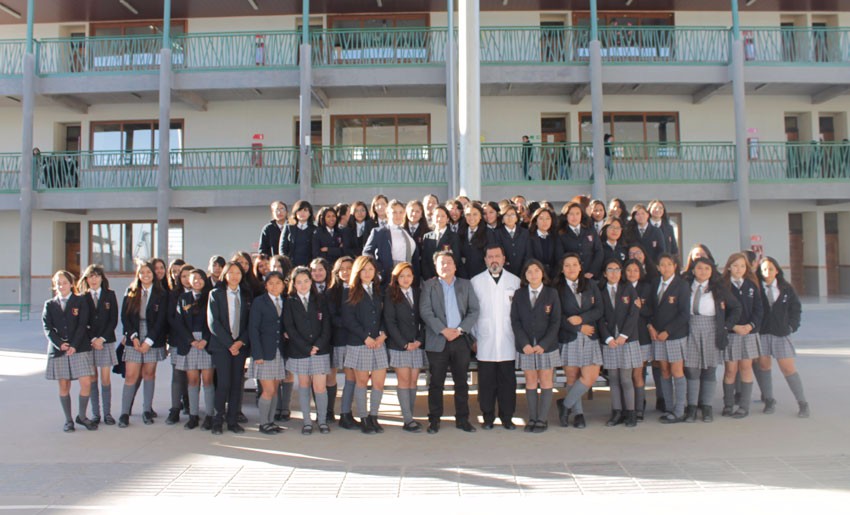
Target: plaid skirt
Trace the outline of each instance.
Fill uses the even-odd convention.
[[[517,353],[516,358],[516,367],[524,371],[529,370],[551,370],[557,367],[561,366],[560,350],[556,350],[540,354],[531,354]]]
[[[49,380],[75,380],[81,377],[92,376],[96,375],[93,353],[91,351],[75,353],[70,356],[64,356],[48,357],[45,378]]]
[[[205,350],[195,348],[191,347],[189,351],[185,356],[180,354],[175,350],[172,354],[172,360],[177,370],[183,371],[192,370],[206,370],[214,368],[210,354]]]
[[[653,361],[653,346],[652,343],[644,345],[639,345],[641,354],[641,358],[645,364],[647,362]]]
[[[643,366],[643,359],[639,342],[635,341],[630,341],[621,346],[614,348],[605,345],[602,347],[603,363],[606,369],[628,369],[639,368]]]
[[[262,364],[258,363],[252,359],[251,365],[248,370],[247,378],[259,380],[283,380],[286,375],[286,364],[278,349],[276,350],[274,359],[270,360],[265,360]]]
[[[332,368],[341,369],[345,367],[345,361],[346,351],[348,347],[343,345],[344,346],[333,346],[331,352],[331,356]]]
[[[118,361],[115,348],[115,344],[107,343],[104,342],[103,349],[98,350],[96,349],[92,349],[94,364],[96,368],[109,367],[117,365]]]
[[[759,337],[759,352],[761,356],[771,356],[777,359],[796,358],[796,351],[789,336],[778,336],[766,334],[761,334]]]
[[[286,370],[297,375],[318,375],[327,374],[330,370],[330,364],[331,362],[329,354],[323,354],[307,357],[309,358],[296,358],[286,360]]]
[[[386,347],[382,347],[377,349],[370,349],[363,345],[361,346],[348,346],[346,352],[345,361],[344,363],[346,368],[363,371],[369,371],[385,369],[389,366],[387,351]]]
[[[670,363],[684,361],[687,351],[687,346],[688,338],[682,338],[678,339],[664,341],[652,340],[653,359],[659,361],[664,361]]]
[[[420,348],[412,351],[389,349],[389,364],[394,368],[413,368],[422,370],[428,368],[428,362],[426,354],[424,350]]]
[[[689,325],[689,334],[685,359],[685,366],[689,368],[697,368],[704,369],[721,365],[723,361],[720,349],[716,347],[716,340],[715,317],[711,316],[691,315]]]
[[[728,337],[729,343],[723,352],[725,361],[736,361],[759,358],[758,334],[752,333],[743,336],[733,333],[729,333]]]
[[[562,366],[576,367],[580,367],[592,365],[603,365],[603,359],[599,341],[590,339],[582,333],[579,333],[574,341],[560,344],[560,354]]]
[[[135,350],[135,348],[131,345],[125,345],[123,357],[123,362],[146,363],[153,363],[163,361],[166,357],[167,353],[165,347],[152,347],[148,352],[143,354]]]

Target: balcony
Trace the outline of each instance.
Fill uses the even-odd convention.
[[[375,29],[358,30],[342,29],[330,29],[311,32],[312,64],[317,67],[342,66],[410,66],[439,65],[445,63],[446,57],[447,28],[432,27],[434,28]]]
[[[172,152],[171,163],[171,188],[178,190],[216,189],[227,190],[275,188],[293,186],[296,182],[299,154],[298,147],[266,147],[262,149],[231,148],[227,149],[187,149]]]
[[[0,40],[0,78],[20,77],[23,72],[23,57],[25,53],[25,41],[21,40]]]
[[[850,179],[850,143],[796,143],[760,142],[749,147],[750,177],[752,181],[768,183],[844,182]]]
[[[105,74],[154,73],[159,71],[160,53],[162,37],[144,35],[146,36],[130,36],[42,39],[37,42],[37,74],[44,76],[53,76],[87,74]]]
[[[172,38],[172,52],[175,71],[218,71],[280,69],[296,69],[298,65],[298,48],[300,41],[300,33],[293,31],[280,32],[204,33],[186,34]]]
[[[386,185],[422,185],[447,184],[446,174],[447,150],[446,145],[423,144],[419,145],[353,146],[325,146],[313,148],[312,164],[313,184],[317,187],[348,187]]]
[[[20,191],[19,183],[20,157],[20,153],[0,153],[0,194],[17,193]]]
[[[724,65],[729,63],[729,30],[723,27],[648,26],[644,27],[621,27],[608,26],[599,28],[599,35],[603,64],[661,64],[684,65]],[[587,45],[582,49],[583,57],[587,58]]]
[[[793,27],[770,28],[760,27],[745,27],[740,30],[745,43],[745,60],[748,65],[845,65],[850,64],[850,27],[805,27],[801,28]]]
[[[59,192],[63,191],[84,192],[103,192],[155,190],[157,186],[158,155],[155,151],[135,152],[109,151],[93,151],[80,153],[66,152],[43,153],[34,159],[33,172],[33,189],[38,192]]]

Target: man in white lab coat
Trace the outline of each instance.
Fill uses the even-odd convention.
[[[516,405],[516,382],[515,367],[516,351],[510,315],[513,295],[520,287],[520,278],[504,269],[505,255],[503,249],[497,245],[489,245],[486,250],[485,259],[487,269],[470,280],[480,303],[480,315],[473,331],[477,339],[477,352],[479,383],[479,404],[484,418],[483,429],[488,430],[493,429],[496,416],[496,402],[498,399],[498,416],[505,429],[512,430],[516,428],[512,420]]]

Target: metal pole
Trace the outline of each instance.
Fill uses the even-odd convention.
[[[171,0],[163,0],[163,35],[160,56],[159,97],[159,136],[157,188],[157,222],[156,253],[161,258],[168,262],[168,233],[170,214],[171,191],[170,186],[170,122],[172,59],[170,36],[171,8]]]
[[[732,80],[734,110],[736,150],[735,154],[736,170],[736,193],[738,204],[740,250],[749,249],[751,245],[751,211],[749,189],[749,167],[746,119],[744,57],[744,46],[740,32],[737,0],[731,0],[733,21],[732,36],[730,40],[731,66],[730,73]]]
[[[309,0],[302,0],[302,42],[300,48],[300,83],[299,106],[299,184],[300,198],[305,200],[312,201],[311,174],[312,176],[311,165],[312,154],[311,147],[311,105],[312,75],[311,48],[309,36],[309,17],[310,9]]]
[[[459,34],[458,71],[460,156],[460,193],[474,199],[481,199],[480,160],[480,27],[478,4],[477,0],[460,0],[458,16]]]
[[[446,171],[449,197],[457,197],[459,189],[457,167],[457,108],[455,60],[454,17],[454,0],[447,0],[447,31],[446,54],[446,79],[447,131],[447,156]]]
[[[32,227],[33,205],[33,118],[35,94],[35,59],[33,47],[34,0],[27,0],[27,9],[26,52],[23,59],[22,124],[22,142],[20,184],[20,276],[19,301],[22,305],[21,310],[29,310],[32,300]]]
[[[607,198],[606,187],[605,153],[604,138],[604,121],[602,75],[601,44],[598,37],[597,0],[590,0],[591,12],[591,38],[589,52],[590,60],[589,64],[592,117],[592,128],[593,172],[592,195],[593,199],[602,199],[603,201]]]

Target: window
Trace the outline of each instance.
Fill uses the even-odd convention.
[[[428,145],[430,141],[430,114],[406,114],[404,115],[348,115],[332,116],[332,145]]]
[[[611,134],[616,142],[625,143],[675,143],[679,142],[678,125],[678,113],[604,113],[604,133]],[[582,142],[592,142],[592,118],[591,113],[580,113],[581,137]]]
[[[354,15],[336,16],[330,17],[328,24],[329,28],[336,29],[362,29],[371,30],[387,28],[419,28],[428,27],[429,23],[428,14],[402,14],[398,15]]]
[[[135,260],[147,260],[159,255],[156,245],[157,223],[153,221],[98,221],[89,223],[90,245],[89,263],[102,265],[106,272],[121,273],[133,273],[135,269]],[[168,236],[167,262],[183,257],[183,220],[172,220],[169,225]]]
[[[93,160],[93,166],[131,165],[152,166],[158,164],[159,135],[158,121],[137,121],[97,122],[91,123],[91,142],[90,147],[95,153]],[[184,137],[182,120],[175,120],[170,123],[170,148],[172,152],[171,164],[178,164],[182,163],[180,152],[183,148]]]
[[[107,23],[91,24],[91,36],[134,36],[149,35],[162,36],[162,21],[153,20],[146,22],[114,23]],[[185,34],[186,29],[186,21],[172,21],[170,33],[172,37]]]

